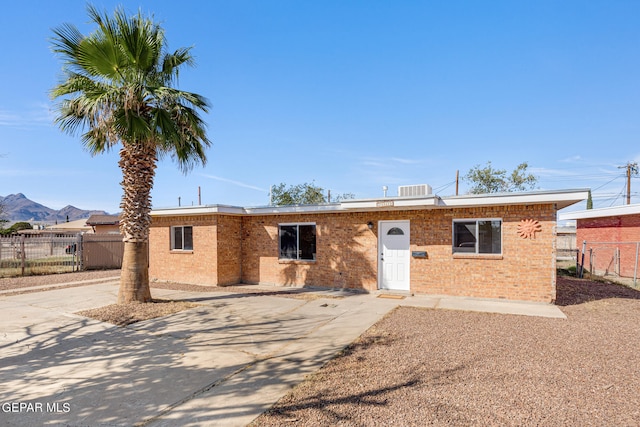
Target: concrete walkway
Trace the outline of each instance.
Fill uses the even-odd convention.
[[[289,298],[216,292],[200,293],[153,289],[154,298],[189,299],[199,303],[198,307],[168,316],[138,323],[122,328],[74,315],[77,311],[112,304],[116,299],[118,286],[111,282],[11,296],[0,296],[0,419],[5,426],[37,425],[102,426],[245,426],[303,379],[318,369],[388,312],[399,305],[479,311],[564,318],[561,310],[551,305],[437,296],[396,296],[343,293],[337,291],[313,291],[313,298]]]

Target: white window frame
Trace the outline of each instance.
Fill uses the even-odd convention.
[[[503,224],[504,222],[502,218],[459,218],[457,219],[453,219],[452,224],[452,241],[451,245],[453,254],[472,255],[476,255],[480,256],[487,255],[502,255],[503,249]],[[487,222],[500,221],[500,252],[487,252],[479,253],[479,234],[478,225],[480,221]],[[474,252],[460,251],[456,251],[454,246],[455,240],[455,223],[467,223],[469,222],[475,222],[475,232],[474,236],[476,240],[475,243]]]
[[[193,231],[194,227],[191,225],[181,225],[177,226],[171,226],[170,231],[170,251],[186,251],[190,252],[193,251]],[[191,228],[191,248],[185,249],[184,229],[188,227]],[[182,248],[176,248],[175,235],[175,230],[179,228],[182,229]]]
[[[300,245],[300,239],[299,226],[314,226],[315,235],[316,241],[316,251],[317,249],[317,226],[315,222],[295,222],[293,223],[278,223],[278,259],[284,261],[299,261],[312,262],[316,260],[316,255],[315,251],[313,259],[304,259],[300,258],[301,254]],[[294,226],[298,227],[296,235],[296,258],[287,258],[281,257],[281,236],[280,229],[284,226]]]

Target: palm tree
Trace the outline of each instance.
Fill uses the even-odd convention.
[[[205,124],[198,113],[208,111],[208,101],[202,96],[174,88],[181,66],[194,64],[188,47],[169,53],[163,29],[151,19],[139,14],[129,17],[121,7],[115,10],[113,17],[100,13],[94,6],[88,6],[88,15],[98,28],[88,36],[82,35],[74,25],[66,24],[53,30],[52,49],[63,61],[63,79],[51,92],[52,98],[60,101],[56,106],[56,122],[62,130],[73,135],[81,132],[82,143],[92,155],[104,153],[119,145],[119,165],[122,171],[121,230],[125,247],[122,266],[118,303],[151,301],[148,276],[148,238],[150,225],[151,193],[157,161],[169,154],[185,174],[197,164],[206,164],[205,148],[211,144],[206,135]]]

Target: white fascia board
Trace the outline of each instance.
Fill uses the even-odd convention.
[[[316,213],[337,212],[342,210],[340,204],[323,204],[321,205],[301,205],[279,206],[270,206],[258,207],[244,208],[244,213],[250,215],[269,215],[290,214],[303,213],[301,214],[312,213]]]
[[[604,217],[621,216],[637,214],[640,214],[640,204],[631,204],[633,205],[628,205],[595,209],[562,213],[558,213],[558,220],[567,220],[584,219]]]
[[[199,215],[218,214],[241,215],[245,213],[243,208],[239,207],[224,205],[206,205],[202,206],[192,206],[168,208],[155,209],[150,212],[150,216],[186,216]]]
[[[535,192],[517,193],[503,193],[476,195],[454,196],[441,199],[446,207],[476,207],[481,206],[504,205],[539,204],[543,204],[552,203],[556,204],[558,209],[561,209],[584,200],[588,198],[588,189],[580,189],[576,190],[542,191]]]
[[[430,197],[410,198],[389,197],[377,199],[345,200],[341,202],[342,209],[350,211],[359,210],[368,211],[373,210],[382,211],[398,209],[407,209],[414,208],[418,209],[425,208],[432,208],[440,205],[440,198],[436,196],[428,196]]]
[[[417,209],[430,209],[460,207],[472,207],[498,205],[555,203],[559,209],[566,207],[586,199],[588,195],[588,188],[578,190],[567,190],[523,193],[508,193],[477,195],[454,196],[445,198],[433,195],[426,197],[391,197],[375,199],[359,199],[344,200],[339,203],[333,203],[314,205],[268,206],[243,208],[235,206],[221,205],[190,206],[156,209],[151,212],[151,216],[179,216],[216,214],[239,215],[266,215],[299,214],[364,211],[383,211]]]

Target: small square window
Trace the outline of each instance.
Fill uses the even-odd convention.
[[[171,228],[171,250],[193,250],[193,226],[176,226]]]

